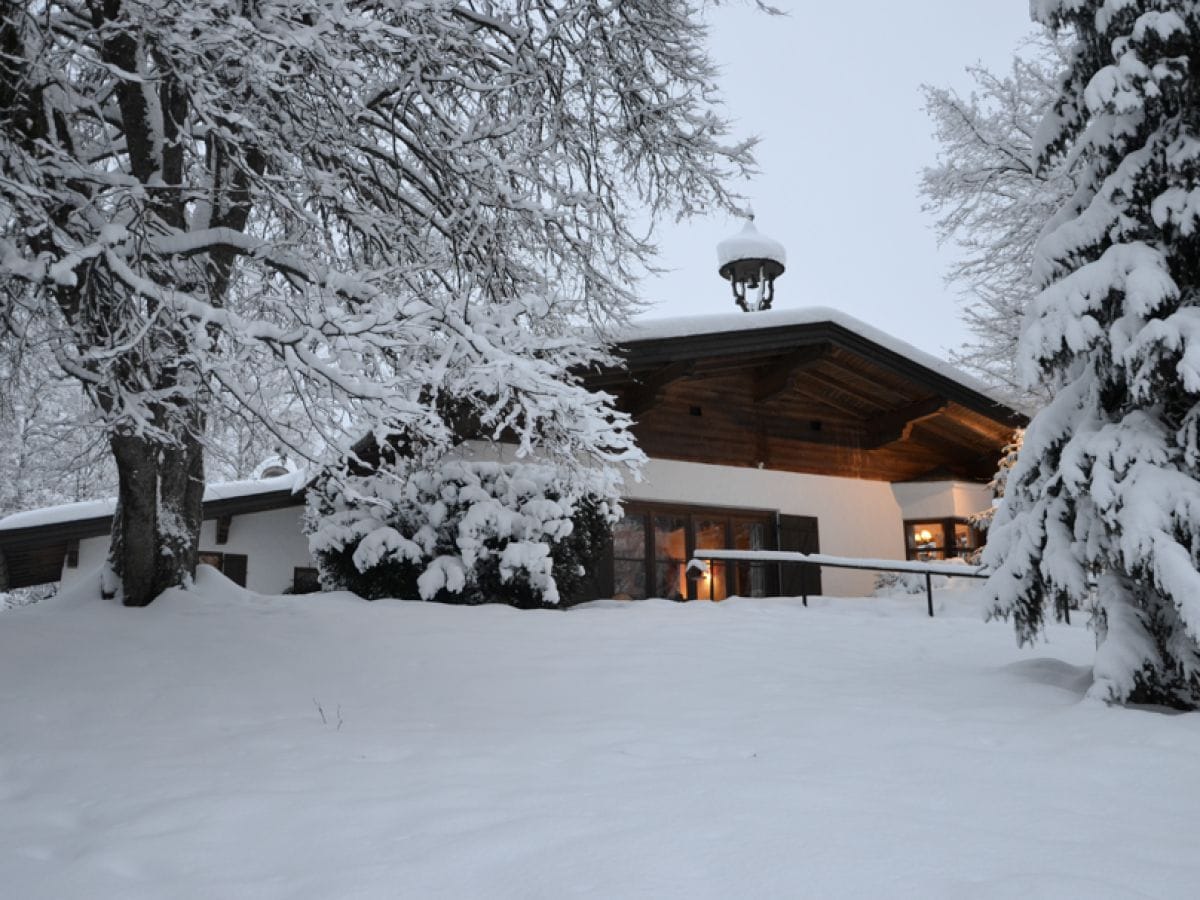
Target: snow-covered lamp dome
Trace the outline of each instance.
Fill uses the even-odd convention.
[[[739,233],[718,243],[717,248],[720,275],[730,281],[736,304],[745,311],[770,309],[774,292],[774,280],[785,271],[786,251],[781,243],[757,231],[752,213]]]

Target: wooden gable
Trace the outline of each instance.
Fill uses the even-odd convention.
[[[619,406],[635,418],[635,433],[643,450],[651,457],[726,465],[757,467],[895,482],[931,477],[986,481],[994,474],[1003,447],[1026,418],[974,388],[830,321],[777,327],[627,342],[621,349],[628,368],[594,373],[587,383],[616,394]]]

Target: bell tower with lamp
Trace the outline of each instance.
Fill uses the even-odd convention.
[[[774,297],[774,282],[785,270],[786,252],[782,244],[758,231],[751,212],[741,232],[718,243],[717,248],[720,275],[730,282],[736,304],[745,312],[770,310]]]

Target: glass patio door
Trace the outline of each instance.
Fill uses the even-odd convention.
[[[763,564],[712,562],[706,575],[688,578],[687,562],[707,549],[767,549],[773,545],[771,525],[773,514],[764,512],[669,506],[658,504],[630,503],[625,517],[613,530],[613,597],[625,599],[638,599],[649,596],[680,600],[689,599],[722,600],[731,595],[766,596],[768,572]]]

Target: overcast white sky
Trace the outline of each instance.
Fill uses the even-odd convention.
[[[769,18],[738,2],[713,12],[710,45],[722,70],[725,99],[739,135],[757,135],[760,175],[742,188],[755,210],[759,229],[782,242],[788,251],[787,272],[777,281],[775,307],[833,306],[943,358],[966,338],[953,292],[942,279],[952,251],[938,249],[930,215],[922,212],[917,190],[920,169],[934,160],[937,149],[919,89],[922,82],[970,90],[965,66],[980,61],[994,69],[1006,69],[1014,48],[1031,29],[1027,0],[871,0],[853,4],[836,0],[774,0],[789,16]],[[681,224],[665,223],[660,233],[662,263],[673,271],[644,283],[643,295],[659,303],[649,317],[736,311],[728,286],[717,274],[715,243],[742,226],[721,213]]]

